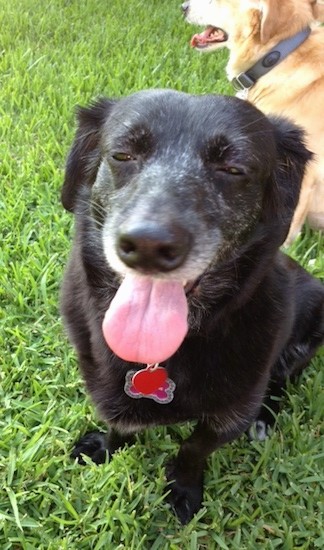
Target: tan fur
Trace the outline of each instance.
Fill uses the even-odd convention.
[[[314,160],[310,163],[304,178],[299,204],[294,217],[286,244],[290,244],[297,235],[306,219],[313,228],[324,230],[324,27],[314,26],[310,36],[306,41],[267,74],[260,78],[248,93],[247,99],[267,114],[285,115],[306,129],[308,148],[315,153]],[[209,24],[223,28],[229,35],[227,46],[231,51],[226,73],[230,79],[249,69],[259,59],[280,41],[295,34],[309,25],[313,26],[315,20],[324,21],[324,2],[310,0],[212,0],[213,4],[212,21],[204,21],[205,25]],[[200,25],[204,16],[201,12],[199,20]],[[220,20],[216,19],[219,10]],[[188,20],[194,22],[189,14]]]

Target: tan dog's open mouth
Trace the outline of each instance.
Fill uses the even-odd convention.
[[[222,29],[218,27],[213,26],[209,26],[201,33],[195,34],[192,38],[190,44],[193,48],[200,49],[205,49],[213,46],[222,44],[228,40],[228,36],[226,32]]]

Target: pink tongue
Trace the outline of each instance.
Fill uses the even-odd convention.
[[[196,47],[203,47],[210,43],[217,42],[221,42],[225,41],[225,35],[223,30],[219,28],[211,26],[208,26],[202,33],[196,34],[191,38],[190,45],[195,48]]]
[[[103,323],[103,332],[105,340],[114,353],[126,361],[137,362],[147,364],[161,362],[169,358],[180,346],[188,330],[187,318],[188,310],[186,297],[182,284],[178,282],[159,280],[137,275],[126,275],[113,300],[105,316]]]

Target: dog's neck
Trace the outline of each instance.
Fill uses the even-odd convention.
[[[238,91],[247,93],[259,79],[273,69],[291,53],[297,49],[308,37],[311,31],[311,27],[307,27],[293,36],[281,41],[268,52],[249,69],[245,72],[243,72],[233,78],[232,81],[234,88]]]

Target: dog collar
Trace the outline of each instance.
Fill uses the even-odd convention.
[[[231,81],[236,91],[243,90],[248,90],[255,84],[258,79],[267,73],[284,59],[308,38],[311,31],[310,26],[295,35],[278,43],[271,51],[266,54],[247,71],[241,73]]]

